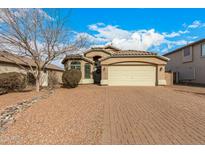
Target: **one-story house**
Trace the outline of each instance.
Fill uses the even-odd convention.
[[[151,52],[135,50],[121,50],[110,45],[102,47],[94,47],[83,53],[83,55],[68,55],[63,59],[62,64],[64,64],[65,70],[72,69],[79,69],[82,73],[82,77],[80,83],[81,84],[95,83],[103,85],[120,86],[149,86],[166,85],[165,72],[165,66],[169,59],[163,56],[160,56],[155,53]]]
[[[4,51],[0,51],[0,73],[17,72],[27,74],[25,73],[29,72],[24,69],[25,68],[29,70],[30,67],[28,66],[32,66],[35,70],[35,65],[33,61],[29,58],[25,57],[21,57]],[[55,75],[59,83],[62,83],[62,77],[63,69],[55,65],[51,64],[49,64],[44,71],[41,72],[40,85],[43,86],[48,86],[48,83],[49,73]]]

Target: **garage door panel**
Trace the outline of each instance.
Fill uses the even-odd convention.
[[[109,66],[108,69],[108,84],[111,85],[117,85],[138,86],[155,86],[156,78],[156,67],[154,66]]]

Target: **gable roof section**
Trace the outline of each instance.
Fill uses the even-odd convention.
[[[110,55],[114,52],[103,49],[99,49],[95,48],[97,49],[91,49],[85,52],[84,55],[85,57],[87,53],[94,52],[99,52],[97,51],[102,52],[106,53]]]
[[[181,50],[189,46],[192,46],[199,43],[205,42],[205,38],[201,39],[197,41],[193,42],[181,47],[174,50],[163,55],[164,56],[166,56],[172,54]]]
[[[90,48],[93,49],[101,49],[110,50],[119,51],[121,50],[111,45],[105,45],[107,46],[95,47]]]
[[[111,56],[106,57],[101,59],[100,61],[103,61],[110,58],[119,57],[156,57],[165,61],[169,61],[169,58],[162,56],[157,55],[157,53],[145,51],[137,50],[120,50],[114,47],[110,46],[106,46],[104,47],[94,47],[84,53],[84,56],[80,55],[69,55],[64,58],[62,62],[64,64],[66,60],[67,60],[71,59],[69,60],[76,59],[83,59],[89,61],[93,63],[93,61],[85,57],[84,57],[87,53],[92,52],[100,51],[103,52],[107,53]]]
[[[63,64],[68,60],[83,60],[91,63],[95,63],[93,61],[79,54],[70,54],[72,55],[68,55],[63,59],[62,64]]]
[[[120,51],[113,54],[109,57],[107,57],[100,60],[103,61],[110,58],[126,57],[156,57],[163,60],[168,61],[169,59],[169,58],[162,56],[157,55],[157,53],[145,51],[135,50],[123,50],[125,51]]]
[[[99,51],[104,52],[110,55],[112,54],[120,51],[121,50],[117,48],[112,46],[113,45],[108,45],[104,46],[96,47],[91,47],[90,49],[85,52],[84,53],[85,56],[87,53],[94,52],[98,52]]]
[[[123,50],[125,51],[120,51],[113,54],[112,55],[126,56],[127,55],[138,55],[136,56],[143,55],[158,55],[156,53],[152,52],[143,51],[137,50]]]
[[[5,51],[0,51],[0,62],[15,64],[16,64],[16,63],[20,65],[27,66],[32,65],[30,66],[34,67],[36,66],[32,59],[29,59],[31,58],[15,55]],[[63,69],[53,64],[48,64],[46,68],[48,69],[60,71],[63,71]]]

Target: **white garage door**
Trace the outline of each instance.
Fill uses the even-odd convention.
[[[109,85],[118,86],[116,85],[122,86],[120,85],[129,86],[155,86],[156,82],[156,67],[154,66],[109,66],[108,69],[108,83]]]

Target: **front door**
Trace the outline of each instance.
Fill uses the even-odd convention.
[[[94,57],[93,58],[93,59],[95,62],[93,75],[94,83],[96,84],[100,84],[101,78],[101,67],[99,59],[102,58],[100,56],[96,56]]]

